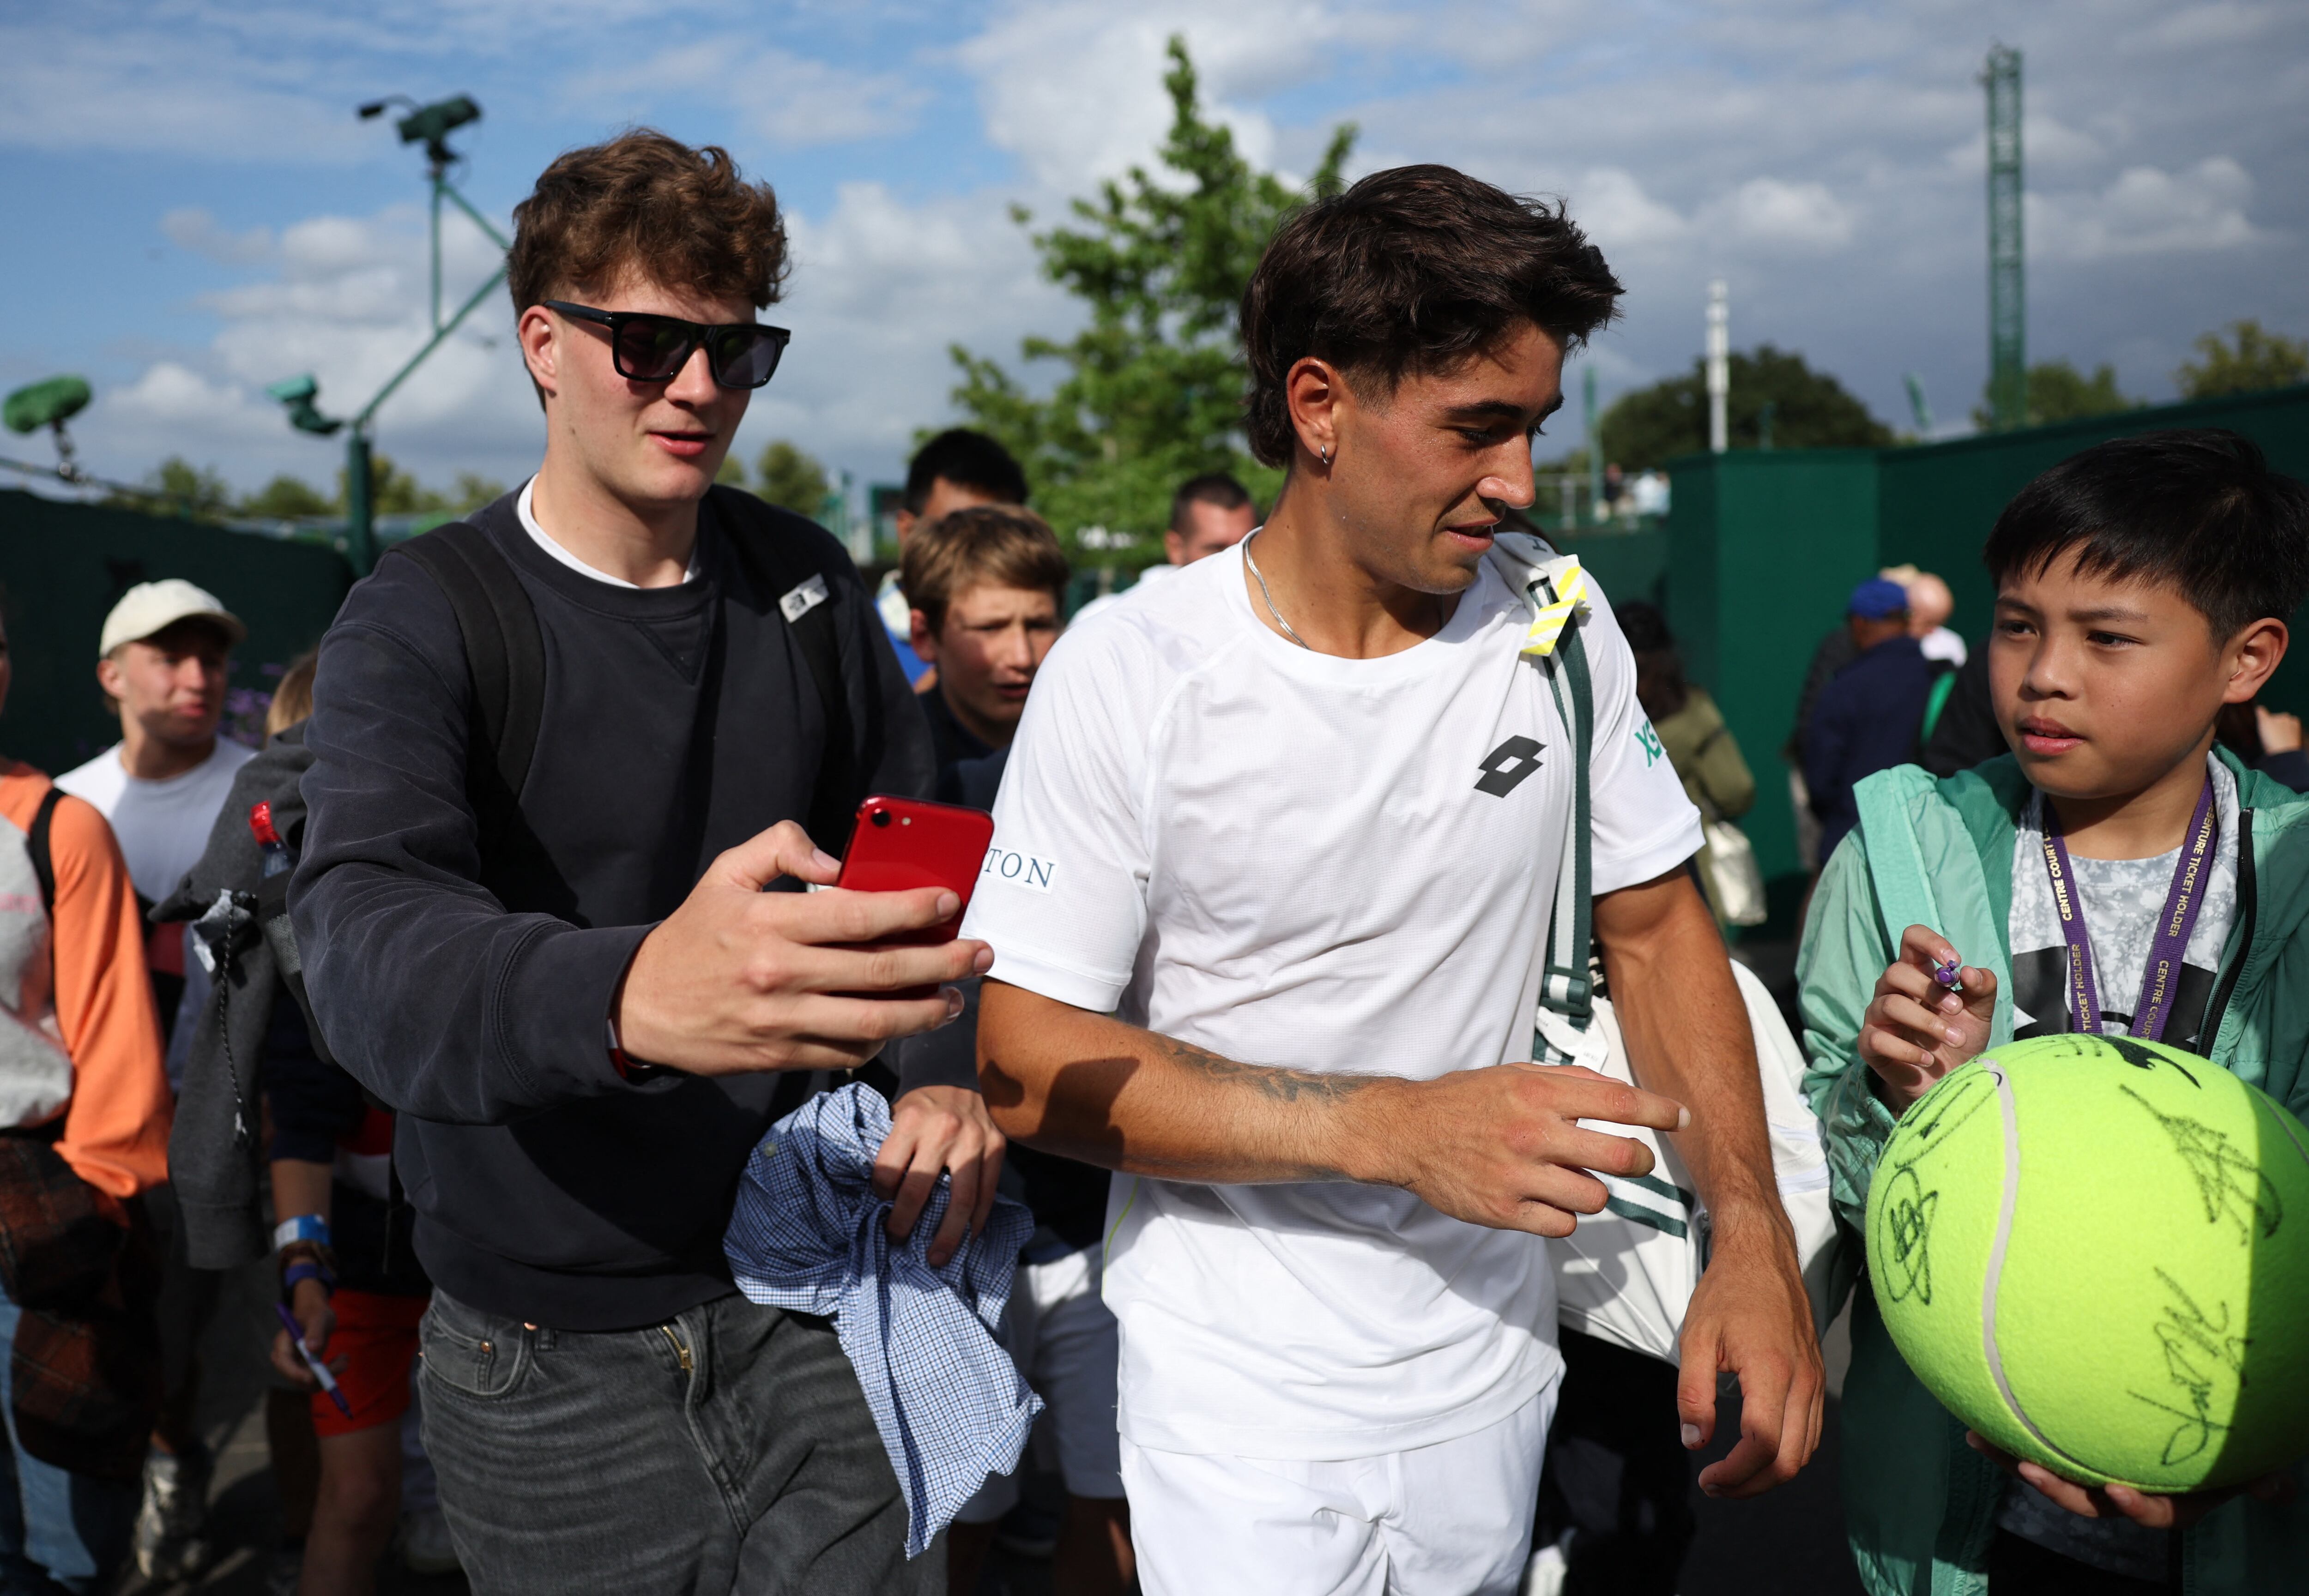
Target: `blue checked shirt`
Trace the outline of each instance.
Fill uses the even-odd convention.
[[[894,1244],[885,1229],[891,1204],[870,1186],[873,1160],[891,1128],[889,1108],[873,1090],[852,1084],[816,1097],[775,1125],[748,1160],[723,1245],[739,1289],[754,1302],[833,1318],[909,1505],[908,1557],[918,1556],[989,1476],[1014,1469],[1042,1405],[993,1333],[1007,1303],[1019,1252],[1034,1227],[1027,1209],[1011,1198],[999,1197],[984,1236],[970,1234],[941,1269],[930,1266],[925,1252],[950,1199],[950,1181],[942,1176],[912,1235]]]

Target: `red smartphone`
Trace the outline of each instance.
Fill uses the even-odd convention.
[[[845,889],[877,892],[943,886],[955,892],[962,902],[954,919],[940,925],[891,937],[895,944],[934,945],[952,941],[958,930],[962,910],[966,910],[990,842],[993,825],[990,814],[965,807],[886,796],[872,796],[860,803],[836,885]]]

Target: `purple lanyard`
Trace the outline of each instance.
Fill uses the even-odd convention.
[[[2209,779],[2200,798],[2149,954],[2131,1035],[2154,1040],[2162,1040],[2184,958],[2202,898],[2218,833],[2212,784]],[[2048,799],[2043,803],[2045,855],[2055,907],[2068,948],[2069,1004],[2072,1031],[2098,1034],[2100,1010],[2083,907],[2056,812]]]

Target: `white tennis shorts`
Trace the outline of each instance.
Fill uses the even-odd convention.
[[[1284,1596],[1514,1596],[1529,1553],[1545,1434],[1555,1407],[1556,1382],[1512,1413],[1474,1434],[1427,1446],[1347,1461],[1293,1461],[1160,1452],[1121,1442],[1121,1466],[1143,1596],[1203,1596],[1232,1590]]]

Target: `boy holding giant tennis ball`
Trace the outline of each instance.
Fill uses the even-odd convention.
[[[2309,1091],[2309,803],[2214,745],[2220,709],[2253,700],[2285,656],[2288,619],[2309,589],[2309,487],[2270,470],[2255,445],[2228,432],[2188,430],[2113,441],[2070,458],[2026,487],[2002,513],[1984,553],[1998,594],[1989,652],[1993,706],[2012,753],[1943,781],[1906,766],[1862,785],[1860,825],[1827,864],[1810,912],[1799,966],[1812,1099],[1822,1117],[1840,1218],[1861,1235],[1876,1179],[1880,1216],[1899,1198],[1907,1212],[1870,1250],[1871,1286],[1854,1301],[1854,1361],[1844,1389],[1844,1505],[1862,1580],[1876,1594],[2178,1592],[2224,1596],[2300,1588],[2309,1566],[2309,1520],[2281,1435],[2269,1449],[2269,1473],[2220,1489],[2174,1489],[2216,1475],[2140,1474],[2143,1490],[2058,1448],[2028,1447],[2025,1460],[1967,1430],[1916,1381],[1879,1315],[1900,1270],[1929,1263],[1933,1287],[1982,1303],[1995,1268],[2057,1269],[2063,1240],[2081,1264],[2097,1252],[2186,1250],[2146,1163],[2126,1204],[2070,1220],[2064,1238],[2021,1203],[1993,1262],[2001,1199],[1972,1252],[1940,1215],[1980,1212],[1980,1186],[2006,1178],[2005,1160],[1962,1160],[1934,1204],[1907,1147],[1944,1101],[1969,1097],[2020,1124],[2060,1126],[2039,1143],[2097,1174],[2158,1143],[2111,1131],[2104,1146],[2070,1120],[2106,1103],[2106,1078],[2027,1079],[2033,1065],[2140,1074],[2113,1039],[2164,1069],[2226,1070],[2301,1117]],[[2127,1337],[2168,1306],[2143,1285],[2114,1290],[2080,1335],[2074,1300],[2050,1312],[2076,1365],[2112,1370],[2102,1402],[2063,1393],[2063,1423],[2123,1429]],[[2016,1039],[2106,1038],[2119,1059],[2013,1055]],[[1987,1060],[1916,1109],[1940,1077],[1986,1052],[2006,1074],[2013,1100],[1980,1096],[1995,1076]],[[2260,1178],[2269,1146],[2210,1167]],[[2198,1208],[2208,1246],[2234,1207]],[[2309,1336],[2298,1321],[2257,1327],[2275,1341]],[[1994,1434],[2017,1445],[2028,1433],[2005,1425]]]

